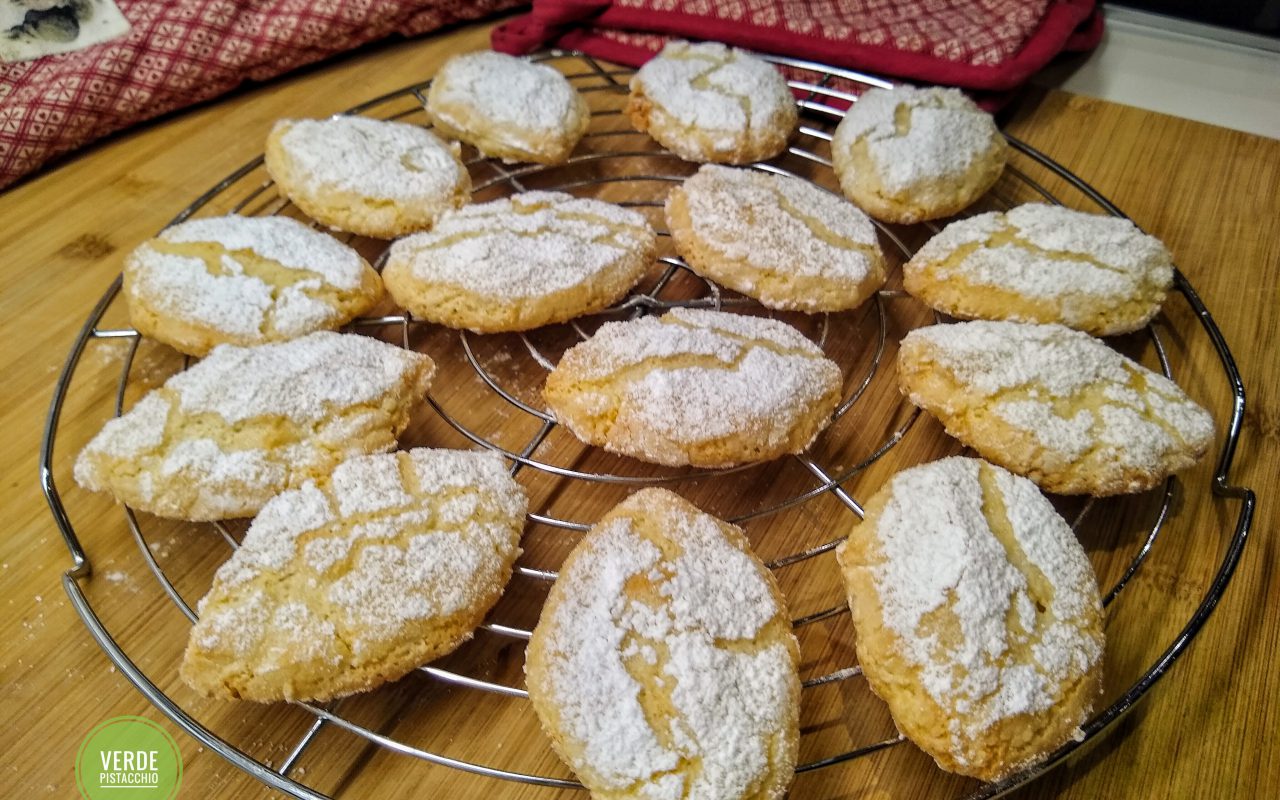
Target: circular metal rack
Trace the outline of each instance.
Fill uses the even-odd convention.
[[[740,504],[722,514],[738,523],[774,517],[823,497],[839,504],[841,513],[861,517],[862,508],[847,486],[869,467],[893,456],[919,419],[919,412],[895,399],[893,416],[841,467],[825,465],[814,452],[778,462],[713,471],[665,470],[579,448],[545,445],[557,426],[538,405],[536,388],[563,348],[587,336],[598,323],[688,305],[762,313],[759,307],[693,275],[666,245],[650,277],[626,300],[602,315],[527,335],[488,337],[449,332],[399,313],[358,320],[351,327],[429,351],[443,367],[435,387],[454,381],[482,385],[499,411],[480,416],[492,427],[481,431],[467,408],[454,407],[436,390],[428,400],[442,426],[473,445],[498,451],[511,461],[513,473],[566,484],[574,491],[600,492],[656,484],[718,487],[719,496]],[[92,576],[90,561],[54,481],[53,453],[64,402],[89,342],[127,339],[127,353],[116,385],[114,413],[122,413],[129,390],[137,391],[135,360],[141,339],[135,331],[103,325],[109,311],[120,306],[118,278],[92,310],[68,356],[51,403],[41,454],[41,480],[50,508],[75,562],[62,581],[75,609],[114,664],[161,712],[203,744],[261,781],[297,798],[325,798],[325,794],[306,784],[296,766],[324,728],[337,728],[395,753],[494,778],[555,787],[578,787],[573,780],[505,768],[420,747],[357,721],[338,702],[323,706],[297,704],[315,717],[274,767],[221,737],[160,689],[137,665],[100,619],[81,584]],[[507,165],[464,151],[478,201],[528,189],[555,189],[609,199],[645,212],[666,241],[661,208],[667,190],[694,170],[628,126],[623,110],[628,70],[604,65],[583,54],[553,51],[534,58],[559,68],[592,104],[592,126],[569,164],[553,166]],[[1101,735],[1134,705],[1185,650],[1214,608],[1232,575],[1251,525],[1253,491],[1229,484],[1227,476],[1241,429],[1245,397],[1241,377],[1217,326],[1181,272],[1174,282],[1219,358],[1233,402],[1209,491],[1194,502],[1236,502],[1239,509],[1209,585],[1176,636],[1083,727],[1084,737],[1004,781],[973,787],[967,798],[993,798],[1031,781]],[[902,292],[887,288],[857,312],[811,318],[790,317],[846,368],[845,395],[826,438],[838,438],[840,431],[875,429],[858,416],[873,386],[896,395],[889,358],[897,306],[913,306],[917,323],[931,318]],[[890,85],[879,78],[799,60],[772,58],[787,74],[803,114],[799,133],[787,153],[753,168],[805,177],[826,188],[834,186],[828,156],[831,129],[862,87]],[[1038,151],[1010,136],[1017,157],[977,211],[1028,201],[1061,202],[1045,185],[1055,186],[1069,204],[1123,217],[1118,209],[1084,182]],[[269,182],[259,157],[207,191],[173,220],[218,213],[298,214]],[[1174,516],[1177,481],[1171,477],[1163,490],[1147,496],[1118,576],[1105,588],[1104,603],[1110,606],[1139,571]],[[523,687],[449,664],[421,667],[422,679],[524,702]],[[362,104],[346,112],[430,125],[424,113],[426,81]],[[153,551],[143,519],[125,507],[126,522],[159,586],[190,621],[196,620],[194,608]],[[754,473],[758,487],[784,466],[807,473],[804,488],[752,500],[733,491],[735,478]],[[843,525],[806,544],[766,555],[773,570],[816,561],[841,539]],[[804,772],[873,756],[904,741],[892,735],[808,759],[797,771]],[[937,226],[928,224],[911,229],[878,225],[886,252],[895,263],[907,258]],[[1172,378],[1172,367],[1159,322],[1130,343]],[[589,528],[590,519],[571,519],[544,506],[529,515],[532,529],[569,534]],[[502,605],[482,627],[481,637],[527,640],[528,625],[501,621]],[[552,564],[520,563],[512,580],[545,586],[556,577]],[[858,679],[859,668],[846,663],[803,681],[806,689]],[[797,629],[834,620],[847,611],[838,596],[830,606],[795,619]],[[236,547],[243,526],[216,523],[212,525],[230,548]],[[346,238],[379,264],[385,244]],[[1070,506],[1073,527],[1080,527],[1096,504]],[[528,438],[511,439],[512,430],[532,431]]]

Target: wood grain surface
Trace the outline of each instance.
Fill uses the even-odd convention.
[[[185,760],[182,798],[279,796],[199,745],[158,713],[113,667],[88,634],[59,584],[70,559],[38,488],[37,461],[41,429],[58,371],[83,319],[121,267],[124,255],[215,182],[258,154],[271,123],[281,116],[324,116],[431,75],[449,54],[487,47],[488,24],[416,41],[384,45],[147,125],[94,147],[1,196],[0,291],[0,497],[9,532],[0,543],[0,579],[4,600],[0,657],[0,786],[9,797],[76,797],[72,760],[84,734],[107,716],[141,713],[175,732]],[[1006,128],[1083,177],[1168,245],[1221,326],[1249,390],[1248,408],[1232,479],[1261,493],[1253,534],[1226,597],[1187,655],[1134,711],[1094,746],[1016,797],[1261,798],[1280,795],[1280,672],[1280,595],[1275,574],[1276,476],[1280,471],[1280,361],[1276,357],[1280,262],[1280,142],[1062,93],[1030,93],[1008,118]],[[109,413],[128,339],[91,341],[69,395],[55,455],[55,475],[95,571],[80,584],[110,633],[157,685],[218,734],[266,763],[279,764],[313,719],[299,708],[206,701],[176,679],[188,622],[152,578],[117,506],[73,486],[70,461]],[[1208,589],[1239,505],[1210,495],[1211,458],[1179,479],[1170,523],[1145,565],[1108,612],[1108,698],[1113,697],[1159,655]],[[523,700],[455,689],[418,674],[368,696],[342,701],[341,713],[386,735],[459,758],[564,777]],[[345,797],[581,797],[576,793],[480,778],[388,752],[326,725],[291,774],[319,790]],[[801,798],[951,798],[977,785],[944,774],[909,744],[799,777],[790,796]],[[894,734],[885,708],[856,679],[806,692],[801,759],[811,760]],[[469,377],[437,383],[432,395],[460,418],[517,450],[537,432],[537,421],[477,398],[491,397],[464,362],[454,334],[423,327],[412,342],[442,362],[442,374]],[[1224,424],[1231,402],[1219,366],[1187,304],[1175,296],[1160,323],[1180,383]],[[833,470],[855,464],[906,419],[890,374],[873,382],[857,411],[819,441],[813,458]],[[786,461],[720,481],[685,481],[677,490],[709,510],[729,516],[757,510],[815,483],[800,462]],[[149,549],[193,605],[228,548],[215,530],[143,519]],[[1105,589],[1124,569],[1159,499],[1159,494],[1102,503],[1090,511],[1080,533]],[[792,510],[743,525],[765,559],[826,540],[851,524],[850,513],[829,493]],[[589,522],[624,495],[620,487],[592,491],[527,470],[521,477],[538,509]],[[920,419],[888,458],[845,484],[854,497],[866,497],[899,465],[960,451],[931,420]],[[830,555],[777,572],[796,617],[840,602]],[[443,664],[519,686],[522,641],[484,634]],[[846,615],[801,628],[804,678],[854,663]],[[869,366],[877,319],[871,306],[836,320],[828,347],[843,348],[850,375]],[[558,430],[536,452],[557,463],[638,474],[643,467],[588,450]],[[181,365],[173,351],[144,341],[131,372],[129,402]],[[485,337],[477,356],[522,392],[537,384],[521,359],[509,359],[510,343]],[[552,568],[576,536],[531,525],[524,563]],[[528,628],[543,584],[518,578],[494,618]],[[913,300],[890,298],[884,302],[889,358],[901,333],[929,319]],[[466,446],[466,440],[428,411],[405,438],[445,446]],[[1151,362],[1147,340],[1133,336],[1119,345]],[[120,308],[113,308],[103,326],[125,327]],[[1011,200],[1026,188],[1008,184]]]

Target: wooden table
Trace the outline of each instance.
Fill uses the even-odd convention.
[[[74,797],[73,757],[82,738],[97,721],[123,713],[163,719],[108,662],[72,610],[58,582],[70,560],[37,487],[38,439],[58,369],[78,327],[133,245],[152,234],[204,189],[261,151],[264,135],[277,116],[324,116],[431,74],[447,55],[486,46],[488,25],[477,25],[421,41],[384,45],[147,125],[94,147],[0,197],[4,289],[0,296],[0,422],[3,426],[0,497],[9,532],[0,544],[0,571],[5,607],[0,665],[0,747],[6,755],[0,778],[6,797]],[[1262,494],[1253,536],[1223,602],[1188,654],[1145,701],[1095,748],[1019,795],[1063,797],[1273,797],[1280,793],[1280,671],[1280,597],[1276,576],[1276,476],[1280,471],[1280,360],[1275,355],[1280,290],[1280,142],[1053,91],[1028,97],[1007,128],[1085,178],[1174,250],[1179,263],[1217,317],[1249,389],[1249,406],[1232,478]],[[294,708],[272,712],[198,700],[175,680],[172,659],[186,623],[144,573],[138,552],[111,501],[80,493],[69,480],[69,459],[99,424],[108,387],[92,386],[73,394],[55,463],[61,487],[74,497],[77,524],[96,567],[85,590],[114,634],[161,686],[258,756],[278,762],[310,720]],[[581,796],[481,779],[353,745],[330,745],[323,759],[302,762],[300,777],[351,797],[377,796],[522,797]],[[1152,643],[1165,642],[1173,629],[1158,620],[1184,620],[1202,593],[1217,556],[1151,562],[1146,583],[1128,600],[1137,615],[1150,613]],[[928,761],[904,746],[886,759],[890,772],[905,762],[921,784],[889,790],[874,770],[851,772],[839,766],[801,777],[795,797],[879,798],[928,795],[920,786],[944,787],[943,797],[973,784],[940,782]],[[186,762],[183,797],[267,797],[273,793],[163,721],[177,735]],[[487,743],[453,742],[452,753],[491,760],[525,747],[538,769],[559,770],[538,736],[501,739],[508,719],[483,720],[495,738]],[[1236,506],[1178,498],[1181,534],[1224,542]],[[1213,357],[1202,341],[1188,345],[1197,387],[1221,422],[1227,418],[1227,394],[1198,385],[1220,382]],[[212,560],[210,541],[160,537],[155,546],[178,566]],[[117,369],[123,345],[106,343],[86,355],[88,372]],[[469,709],[454,702],[440,722],[464,729]],[[1192,331],[1196,323],[1183,308],[1169,312],[1172,331]],[[392,710],[408,689],[392,689],[381,702]]]

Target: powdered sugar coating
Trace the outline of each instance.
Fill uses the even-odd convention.
[[[91,490],[108,490],[135,507],[162,515],[191,519],[221,519],[254,513],[271,497],[348,454],[390,448],[408,419],[409,410],[424,394],[435,369],[429,357],[362,336],[319,332],[289,342],[244,348],[225,344],[145,397],[123,416],[110,420],[81,453],[74,468],[77,481]]]
[[[456,192],[458,186],[469,179],[455,153],[446,143],[429,131],[416,125],[348,115],[319,119],[279,120],[275,130],[284,130],[279,143],[291,161],[289,173],[302,190],[312,194],[336,192],[355,194],[367,199],[416,203],[425,200],[442,203]]]
[[[416,280],[427,284],[455,286],[500,302],[540,296],[583,284],[623,259],[652,251],[655,234],[642,214],[610,203],[556,192],[531,191],[464,208],[443,217],[432,231],[409,236],[392,244],[387,268],[406,271]]]
[[[955,178],[965,175],[977,161],[990,151],[999,133],[991,116],[980,109],[961,91],[952,88],[896,86],[892,89],[869,88],[849,110],[834,132],[832,150],[848,150],[858,141],[864,142],[882,186],[892,194],[906,193],[922,184],[942,178]]]
[[[352,458],[338,465],[329,480],[308,483],[271,500],[250,527],[239,550],[219,570],[209,594],[199,603],[201,618],[192,633],[188,661],[207,659],[227,669],[253,674],[257,681],[275,683],[271,673],[314,670],[316,660],[326,665],[309,680],[345,686],[343,672],[359,671],[400,648],[407,648],[456,624],[452,620],[462,613],[477,623],[511,573],[526,508],[525,497],[497,454],[417,448],[406,452]],[[431,655],[447,652],[469,636],[469,629],[449,632]],[[261,610],[248,616],[242,606],[248,601]]]
[[[785,748],[777,742],[794,726],[798,690],[795,643],[776,589],[741,540],[730,542],[724,524],[663,490],[644,490],[620,505],[588,534],[562,570],[530,645],[529,687],[545,724],[545,706],[555,707],[553,736],[561,753],[592,791],[658,799],[743,797],[754,784],[762,797],[780,796],[791,776]],[[646,714],[654,694],[667,697],[675,714],[669,717]]]
[[[86,448],[123,458],[133,458],[160,447],[164,442],[166,425],[171,406],[167,397],[152,391],[139,400],[124,416],[108,421]],[[129,423],[117,422],[128,417]],[[77,473],[77,481],[84,482]],[[82,469],[78,459],[77,470]]]
[[[145,303],[152,312],[179,320],[184,324],[210,327],[244,344],[299,336],[317,329],[341,325],[351,317],[341,308],[317,295],[322,291],[348,296],[354,305],[368,305],[349,295],[366,293],[364,283],[378,284],[366,262],[351,248],[290,218],[233,216],[192,219],[168,228],[155,239],[143,244],[130,255],[125,272],[125,291],[133,313],[136,303]],[[264,271],[263,260],[268,262],[273,274]]]
[[[682,123],[708,131],[717,131],[729,135],[751,128],[759,128],[768,125],[778,106],[794,104],[784,79],[774,67],[735,48],[712,42],[694,44],[673,40],[659,54],[640,68],[631,82],[642,85],[649,98]]]
[[[1035,325],[1020,323],[975,321],[948,325],[935,325],[911,331],[907,338],[928,344],[937,364],[955,375],[960,382],[984,395],[994,395],[1019,387],[1032,387],[1047,398],[1068,397],[1095,383],[1127,385],[1133,363],[1094,338],[1058,325]],[[1154,376],[1175,390],[1175,386],[1161,376]]]
[[[214,413],[230,424],[265,416],[283,417],[298,424],[311,425],[324,419],[331,409],[374,402],[398,384],[407,370],[422,363],[426,357],[362,335],[319,332],[293,342],[246,348],[226,346],[215,349],[206,360],[170,378],[164,386],[176,395],[178,411],[189,413]]]
[[[1064,415],[1058,412],[1049,398],[1037,396],[1029,399],[1009,399],[1000,401],[994,411],[1000,418],[1021,430],[1033,433],[1036,440],[1067,461],[1073,461],[1082,457],[1092,448],[1095,417],[1091,411],[1083,408]]]
[[[315,231],[299,221],[283,216],[256,217],[228,216],[191,219],[165,229],[158,238],[163,241],[178,243],[212,242],[222,246],[234,256],[235,251],[248,250],[288,268],[319,273],[327,283],[342,289],[354,289],[360,285],[363,261],[355,251],[332,237]]]
[[[665,358],[684,354],[711,355],[722,361],[731,361],[746,350],[752,342],[760,342],[766,349],[779,354],[793,353],[798,358],[808,360],[824,358],[821,348],[790,325],[768,318],[689,308],[675,308],[660,317],[645,317],[628,323],[606,323],[590,341],[595,342],[591,348],[575,347],[574,367],[584,379],[595,380],[606,376],[612,372],[650,358]]]
[[[528,152],[537,152],[545,148],[547,140],[566,136],[580,127],[578,116],[584,113],[576,91],[562,74],[550,66],[490,51],[480,51],[452,57],[433,78],[428,109],[437,123],[443,122],[452,128],[464,131],[482,121],[485,127],[483,136],[507,147]]]
[[[667,214],[678,249],[695,270],[731,288],[757,298],[770,307],[818,310],[814,303],[828,311],[826,298],[805,296],[799,276],[820,279],[815,286],[854,304],[867,295],[863,283],[883,283],[883,262],[872,221],[854,205],[799,178],[753,170],[707,164],[670,194],[667,203]]]
[[[867,216],[851,204],[799,178],[754,170],[707,164],[682,185],[688,199],[693,226],[697,234],[732,258],[740,258],[763,264],[795,263],[796,270],[803,274],[831,276],[856,281],[864,279],[871,265],[863,247],[877,247],[875,227]],[[750,209],[750,217],[743,218],[743,209]]]
[[[1049,716],[1035,725],[1055,725],[1070,729],[1083,721],[1087,706],[1078,720],[1052,721],[1055,708],[1067,690],[1099,667],[1102,654],[1101,606],[1091,565],[1069,527],[1031,482],[980,460],[952,457],[902,471],[889,480],[887,500],[878,515],[854,532],[854,537],[874,536],[869,563],[845,566],[867,571],[877,595],[884,626],[894,634],[896,648],[909,664],[919,669],[919,684],[947,718],[950,756],[961,766],[976,766],[975,758],[986,757],[986,748],[973,746],[998,722],[1022,715]]]
[[[669,41],[659,54],[644,64],[630,80],[631,102],[628,109],[634,123],[685,159],[739,163],[771,157],[781,150],[798,121],[795,102],[784,78],[773,66],[741,50],[712,42],[693,44],[681,41]]]
[[[621,452],[661,463],[689,463],[688,444],[737,437],[750,439],[746,449],[768,459],[791,447],[805,448],[824,426],[839,397],[841,370],[795,328],[775,320],[699,309],[673,309],[663,316],[603,325],[591,339],[568,350],[549,378],[545,395],[555,415],[579,436]]]
[[[947,286],[958,282],[1008,291],[1031,301],[1050,301],[1064,324],[1094,332],[1115,333],[1139,328],[1157,311],[1173,279],[1172,256],[1158,239],[1143,233],[1129,220],[1112,216],[1091,214],[1048,204],[1026,204],[1004,213],[991,212],[951,223],[921,248],[903,269],[908,288],[921,283],[927,302],[930,294],[926,281]],[[1130,313],[1135,318],[1101,323],[1093,320],[1128,305],[1142,303],[1143,307]],[[1106,329],[1094,331],[1100,324]]]
[[[1008,425],[1010,430],[1034,445],[1030,453],[1006,456],[1006,466],[1048,483],[1055,491],[1116,493],[1144,488],[1168,473],[1193,464],[1213,440],[1213,418],[1173,382],[1119,354],[1095,338],[1059,325],[977,321],[917,329],[904,338],[900,355],[900,374],[912,401],[941,416],[951,430],[958,430],[958,421],[988,414]],[[971,424],[962,438],[995,461],[1007,444],[987,439],[995,433]],[[930,371],[937,371],[960,388],[944,398],[922,393]],[[1071,474],[1070,481],[1057,485],[1058,474]]]

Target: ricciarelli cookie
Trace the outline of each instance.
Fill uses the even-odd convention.
[[[370,309],[382,297],[382,284],[377,274],[358,253],[332,238],[288,217],[244,217],[232,216],[189,220],[173,226],[137,248],[128,256],[123,275],[123,290],[132,324],[139,333],[170,345],[181,352],[199,357],[218,344],[250,345],[295,338],[317,330],[337,328]]]
[[[888,90],[871,88],[862,94],[837,127],[831,144],[833,165],[845,195],[877,219],[900,223],[912,223],[949,216],[969,206],[995,184],[1006,164],[1008,147],[991,117],[957,89],[898,87]]]
[[[852,204],[797,177],[706,164],[693,176],[672,190],[666,202],[666,218],[677,251],[697,273],[772,308],[813,312],[845,311],[861,304],[886,282],[884,261],[871,220]]]
[[[454,56],[447,61],[432,80],[427,99],[427,109],[435,128],[443,135],[469,143],[487,156],[500,158],[508,163],[522,161],[551,164],[565,161],[590,124],[590,111],[587,103],[560,72],[549,66],[490,51],[482,51]]]
[[[1059,325],[979,321],[915,329],[902,340],[898,356],[899,385],[912,402],[937,417],[950,433],[988,459],[1032,480],[1051,493],[1103,496],[1144,491],[1157,485],[1173,472],[1192,466],[1206,451],[1215,437],[1212,417],[1173,382],[1128,359],[1091,336]]]
[[[331,228],[372,237],[388,239],[431,228],[441,214],[470,202],[471,177],[457,156],[457,145],[450,146],[426,129],[410,124],[344,115],[321,120],[279,120],[268,137],[264,165],[282,193],[311,218]]]
[[[267,702],[285,700],[321,701],[374,688],[455,649],[468,639],[503,592],[517,557],[527,502],[497,454],[419,448],[405,452],[353,457],[339,464],[332,473],[269,500],[250,527],[239,549],[217,572],[212,586],[199,605],[199,620],[192,629],[181,668],[183,681],[206,696]]]
[[[772,65],[741,50],[710,42],[695,44],[675,40],[639,69],[631,80],[627,112],[633,124],[680,157],[691,161],[741,164],[770,158],[782,152],[799,121],[795,102],[784,78]]]
[[[865,518],[837,550],[855,626],[857,657],[871,689],[887,703],[898,729],[947,770],[992,782],[1032,763],[1075,738],[1101,692],[1101,666],[1104,648],[1099,590],[1089,561],[1070,528],[1031,482],[980,460],[952,457],[899,472],[865,505]]]
[[[425,394],[435,369],[431,358],[362,335],[319,332],[287,342],[246,347],[223,345],[143,397],[123,416],[109,420],[76,458],[74,477],[86,489],[109,492],[128,506],[163,517],[200,521],[252,516],[275,495],[326,475],[347,456],[390,450]]]
[[[839,401],[842,384],[841,369],[795,328],[774,320],[715,311],[675,308],[664,315],[602,325],[592,338],[568,350],[548,378],[542,394],[554,416],[583,442],[658,464],[724,467],[802,452],[828,424]]]
[[[530,699],[555,751],[596,798],[702,798],[771,800],[783,796],[793,777],[798,747],[799,651],[784,600],[772,575],[750,551],[741,530],[704,513],[668,490],[644,489],[617,506],[593,527],[564,562],[528,646],[525,666]]]
[[[443,218],[433,231],[404,238],[392,244],[382,275],[388,290],[397,303],[422,319],[479,332],[522,331],[603,310],[625,295],[645,275],[656,253],[656,235],[642,214],[609,203],[556,192],[528,192],[465,208]]]
[[[988,213],[953,222],[925,244],[904,267],[905,290],[932,307],[956,317],[1064,324],[1091,334],[1103,336],[1133,331],[1145,325],[1159,311],[1173,280],[1173,264],[1169,252],[1157,238],[1144,234],[1128,219],[1085,213],[1054,205],[1027,204],[1003,213]]]

